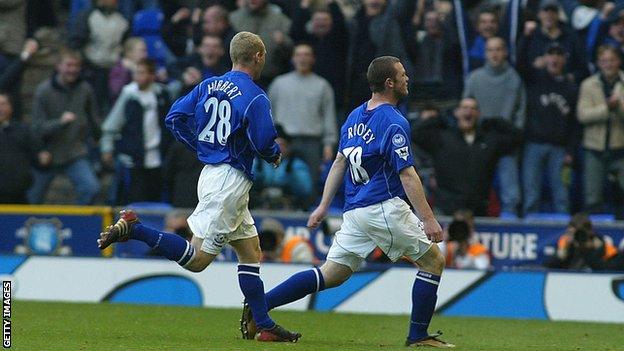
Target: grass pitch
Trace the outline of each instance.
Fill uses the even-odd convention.
[[[270,350],[311,351],[329,350],[333,351],[352,350],[407,350],[403,345],[408,321],[408,316],[390,316],[304,312],[271,312],[274,319],[284,326],[301,332],[303,336],[297,344],[260,343],[255,341],[241,340],[238,328],[239,310],[109,304],[75,304],[14,301],[12,312],[12,349],[19,350],[195,350]],[[610,324],[579,323],[446,317],[435,316],[430,331],[444,330],[444,339],[457,344],[456,350],[494,350],[498,351],[557,350],[586,350],[619,351],[624,350],[624,325]]]

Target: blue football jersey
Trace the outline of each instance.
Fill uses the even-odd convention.
[[[228,164],[243,171],[249,178],[253,179],[252,163],[255,153],[268,162],[272,162],[276,160],[280,152],[279,146],[275,141],[277,134],[272,121],[270,102],[264,91],[256,85],[248,74],[240,71],[230,71],[222,76],[214,77],[204,80],[185,96],[178,99],[173,105],[166,118],[166,126],[173,134],[175,138],[197,153],[198,159],[206,164]]]
[[[413,162],[408,122],[393,105],[385,104],[367,112],[367,102],[354,110],[348,117],[341,129],[339,150],[347,159],[348,170],[345,175],[345,211],[356,208],[369,206],[396,197],[405,197],[405,193],[398,174],[402,169],[413,166]]]

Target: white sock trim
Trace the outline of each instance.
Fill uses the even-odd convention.
[[[239,263],[238,266],[248,266],[253,267],[260,268],[260,263]]]
[[[440,283],[434,280],[422,277],[417,275],[416,278],[417,279],[419,279],[432,284],[436,285],[436,287]]]
[[[319,271],[315,268],[311,269],[314,271],[316,278],[316,291],[317,293],[320,289],[320,282]]]
[[[257,276],[259,277],[261,275],[258,273],[243,271],[239,271],[238,274],[245,274]]]
[[[177,260],[177,263],[180,264],[182,260],[186,257],[190,249],[191,245],[188,241],[186,244],[187,244],[186,248],[183,254],[179,260]],[[190,258],[189,261],[190,263]]]

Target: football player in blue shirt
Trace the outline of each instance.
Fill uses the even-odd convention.
[[[175,102],[166,118],[166,125],[178,140],[197,153],[197,157],[205,164],[198,181],[199,204],[188,219],[189,226],[194,235],[190,243],[178,235],[158,231],[141,224],[133,211],[122,211],[119,221],[100,234],[99,248],[104,249],[114,242],[121,242],[130,239],[139,240],[156,249],[164,256],[190,271],[199,272],[205,269],[220,252],[224,244],[229,243],[235,250],[239,259],[238,272],[239,285],[252,312],[258,332],[251,336],[261,341],[279,341],[296,342],[301,334],[288,331],[275,323],[268,315],[263,283],[259,274],[259,265],[261,253],[257,231],[248,208],[249,194],[253,178],[252,165],[255,154],[276,167],[280,165],[281,155],[279,147],[275,141],[276,131],[272,121],[270,103],[264,91],[252,81],[259,77],[265,62],[266,50],[261,38],[249,32],[240,32],[231,40],[230,53],[233,64],[232,70],[222,76],[209,78],[198,85],[187,95],[182,97]]]
[[[342,126],[338,153],[328,176],[320,205],[310,216],[308,223],[309,228],[316,228],[326,216],[328,207],[345,176],[345,204],[342,227],[336,234],[325,264],[321,267],[297,273],[267,293],[266,298],[269,310],[297,300],[309,294],[340,285],[349,278],[362,262],[377,246],[393,261],[406,257],[415,263],[418,268],[412,290],[412,308],[410,325],[406,346],[429,346],[447,348],[455,346],[439,339],[439,334],[430,335],[427,330],[437,301],[437,290],[445,260],[435,242],[442,241],[442,230],[425,198],[423,188],[413,164],[408,122],[396,108],[398,101],[408,95],[408,78],[401,62],[395,57],[385,56],[374,59],[368,69],[367,76],[372,92],[371,99],[353,111]],[[252,334],[254,326],[246,307],[243,311],[243,326]],[[422,221],[414,214],[406,201],[406,197],[414,206]]]

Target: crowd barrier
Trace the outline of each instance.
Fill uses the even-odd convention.
[[[13,299],[20,300],[127,303],[240,308],[243,297],[239,290],[235,262],[217,262],[201,273],[192,273],[171,262],[161,259],[95,258],[0,255],[0,274],[3,280],[13,280]],[[582,321],[624,323],[624,274],[551,272],[547,271],[462,271],[449,269],[443,274],[438,293],[437,312],[443,315],[551,320]],[[411,307],[411,291],[415,273],[415,268],[388,266],[382,269],[360,271],[340,287],[321,292],[283,307],[290,310],[309,310],[360,313],[409,314]],[[267,291],[289,276],[310,266],[291,264],[263,264],[262,275]]]
[[[96,245],[96,240],[101,229],[112,222],[114,210],[109,207],[41,206],[0,206],[0,236],[0,253],[101,257]],[[482,218],[476,220],[477,239],[488,248],[492,256],[492,263],[495,268],[514,267],[535,267],[542,266],[546,258],[554,253],[557,240],[565,230],[566,222],[558,221],[533,221],[488,219]],[[295,235],[302,236],[309,240],[314,247],[317,258],[321,261],[325,258],[332,240],[332,236],[316,230],[312,231],[306,227],[307,216],[305,213],[269,212],[253,212],[258,227],[265,218],[274,218],[284,225],[287,238]],[[599,222],[594,224],[597,232],[603,235],[605,239],[621,249],[624,249],[624,222]],[[114,252],[110,250],[104,252],[104,256],[131,257],[149,257],[150,251],[142,242],[131,242],[115,245]],[[167,210],[138,210],[144,223],[162,229]],[[226,249],[218,259],[222,261],[234,261],[235,257],[231,249]],[[329,218],[330,227],[336,229],[340,224],[340,217]],[[442,217],[441,222],[448,223],[449,219]]]

